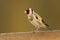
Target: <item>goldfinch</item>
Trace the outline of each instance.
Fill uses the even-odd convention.
[[[41,16],[38,15],[33,9],[29,8],[28,8],[23,12],[27,14],[28,19],[31,24],[35,26],[35,31],[39,31],[40,28],[48,29],[51,30],[51,27],[48,26],[41,17]]]

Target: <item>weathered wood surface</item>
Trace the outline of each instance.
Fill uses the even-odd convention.
[[[60,31],[49,31],[51,32],[46,31],[44,32],[39,32],[35,33],[31,32],[22,32],[10,33],[1,33],[0,36],[0,40],[60,40]]]

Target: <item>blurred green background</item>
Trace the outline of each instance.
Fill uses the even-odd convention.
[[[34,30],[34,26],[30,24],[25,13],[24,12],[25,9],[29,7],[34,9],[41,17],[42,15],[42,17],[48,25],[49,25],[55,30],[59,30],[60,28],[60,0],[0,0],[0,33],[5,32],[24,32],[33,31]]]

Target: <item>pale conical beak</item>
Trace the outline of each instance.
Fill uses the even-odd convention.
[[[26,13],[26,11],[23,12]]]

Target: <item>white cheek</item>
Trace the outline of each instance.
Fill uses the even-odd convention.
[[[30,14],[32,14],[32,11],[30,11]]]
[[[31,8],[28,9],[30,10],[29,13],[32,14]]]
[[[28,9],[31,10],[31,8]]]

